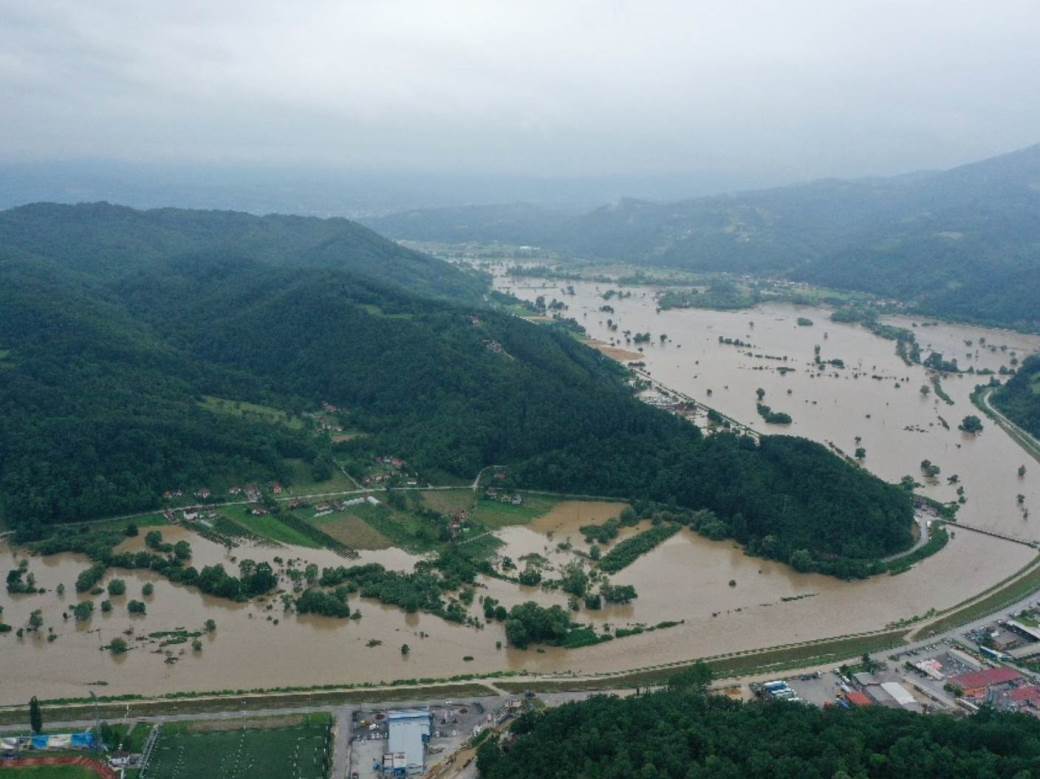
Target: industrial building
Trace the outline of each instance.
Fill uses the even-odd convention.
[[[984,698],[991,688],[998,687],[1015,683],[1022,679],[1021,674],[1013,669],[1005,667],[998,667],[975,672],[968,673],[953,677],[950,681],[963,690],[965,696],[972,698]]]
[[[880,687],[883,691],[902,707],[914,706],[917,702],[913,696],[903,685],[898,682],[891,681],[889,682],[883,682]]]
[[[428,710],[411,709],[387,712],[388,745],[383,760],[383,773],[397,776],[420,773],[425,770],[425,758],[426,748],[430,738],[432,717]]]

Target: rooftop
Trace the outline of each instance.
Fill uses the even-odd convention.
[[[1005,667],[998,667],[975,672],[966,673],[953,677],[952,681],[963,689],[971,689],[1009,683],[1022,678],[1020,673],[1013,669]]]
[[[411,719],[422,719],[420,718],[430,719],[432,714],[428,711],[419,709],[408,709],[406,710],[396,710],[387,712],[387,719],[390,721],[399,721]]]
[[[1026,703],[1040,708],[1040,688],[1030,685],[1014,689],[1008,693],[1008,699],[1017,703]]]

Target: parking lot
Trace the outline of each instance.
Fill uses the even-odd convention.
[[[825,673],[818,675],[805,675],[786,679],[788,684],[802,700],[813,705],[821,707],[827,704],[833,704],[841,692],[840,683],[837,676],[832,673]]]

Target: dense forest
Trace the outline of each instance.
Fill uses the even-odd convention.
[[[121,265],[105,260],[112,236],[95,226],[98,242],[76,228],[83,215],[56,207],[48,257],[8,253],[0,262],[0,369],[5,379],[0,394],[0,493],[5,520],[21,528],[158,507],[162,490],[212,484],[220,478],[286,479],[285,459],[329,457],[329,438],[259,419],[219,414],[201,401],[208,396],[249,401],[299,411],[334,402],[350,427],[368,434],[335,446],[346,457],[394,453],[422,472],[470,478],[488,464],[508,465],[511,481],[520,486],[637,498],[679,508],[710,509],[718,516],[716,535],[731,535],[762,554],[782,560],[814,558],[828,571],[854,575],[854,569],[834,569],[835,559],[873,559],[909,545],[912,511],[908,496],[804,439],[768,436],[760,442],[728,435],[704,438],[694,426],[635,400],[620,366],[581,344],[562,328],[535,325],[488,309],[446,301],[404,291],[412,282],[404,269],[387,284],[350,268],[284,266],[253,250],[250,241],[129,261]],[[156,245],[175,225],[190,235],[217,229],[206,222],[229,217],[205,212],[165,212],[159,236],[118,208],[126,245]],[[468,278],[431,257],[408,257],[429,266],[416,281],[421,293],[442,282],[468,284]],[[75,255],[94,260],[61,263],[62,213],[74,213]],[[395,246],[384,244],[390,255],[382,266],[393,267]],[[31,209],[33,229],[40,229],[38,209]]]
[[[421,295],[477,303],[486,286],[480,277],[440,263],[433,264],[427,256],[405,248],[350,220],[279,215],[257,216],[233,211],[200,211],[170,208],[138,210],[101,202],[72,205],[37,203],[0,212],[0,257],[28,257],[52,261],[66,271],[76,271],[90,276],[112,278],[176,258],[205,253],[249,259],[268,265],[297,268],[335,268],[391,286],[400,285]]]
[[[1016,374],[992,395],[992,401],[1002,413],[1034,436],[1040,438],[1040,355],[1033,355],[1022,362]]]
[[[860,290],[909,302],[919,312],[966,320],[1036,329],[1040,323],[1040,188],[1040,145],[947,171],[851,181],[825,180],[794,186],[665,203],[626,200],[576,216],[513,206],[417,211],[369,220],[373,228],[392,237],[442,241],[498,241],[539,245],[584,259],[615,260],[705,271],[783,275],[825,286]]]
[[[483,779],[548,779],[579,776],[588,779],[746,779],[750,777],[804,779],[941,777],[972,779],[979,777],[1022,779],[1040,773],[1040,723],[1028,715],[997,713],[987,709],[967,719],[956,719],[943,715],[923,715],[882,707],[847,710],[836,707],[828,709],[786,702],[743,703],[680,688],[622,699],[603,696],[523,715],[512,727],[510,737],[482,745],[477,760]]]

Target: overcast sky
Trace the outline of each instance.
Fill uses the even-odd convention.
[[[523,0],[507,2],[307,1],[0,0],[0,161],[83,159],[323,166],[397,171],[590,176],[711,170],[772,180],[888,173],[956,164],[1040,142],[1040,2],[1036,0],[839,0],[582,2]]]

